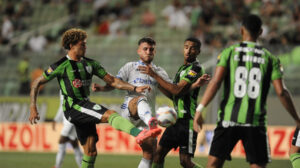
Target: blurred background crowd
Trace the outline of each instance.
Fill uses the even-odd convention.
[[[202,52],[198,59],[203,63],[209,73],[212,71],[216,56],[224,48],[240,40],[239,28],[241,18],[250,13],[259,14],[263,20],[263,33],[259,41],[274,54],[280,58],[285,70],[285,76],[288,86],[293,94],[300,94],[300,74],[296,73],[300,70],[300,0],[294,0],[1,0],[0,5],[0,21],[1,25],[0,44],[0,95],[8,96],[13,95],[28,95],[30,82],[39,75],[53,62],[64,55],[60,45],[60,37],[65,30],[72,27],[80,27],[88,32],[87,51],[87,56],[98,60],[111,73],[115,75],[120,67],[129,61],[138,59],[136,52],[138,38],[145,36],[152,36],[157,42],[157,54],[155,58],[155,63],[165,68],[172,79],[182,61],[182,47],[184,39],[190,36],[198,37],[202,43]],[[52,81],[53,84],[47,85],[41,93],[48,95],[58,94],[57,84]],[[115,95],[120,93],[116,90]]]

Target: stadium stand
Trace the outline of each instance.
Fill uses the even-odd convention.
[[[225,0],[218,1],[192,0],[185,1],[181,0],[145,0],[141,1],[131,0],[126,1],[120,0],[105,1],[89,0],[44,0],[40,1],[28,0],[21,1],[13,0],[5,0],[0,2],[0,19],[2,24],[7,16],[13,24],[13,36],[9,39],[0,38],[0,65],[0,95],[17,95],[18,81],[16,68],[16,64],[24,57],[29,57],[31,71],[42,64],[45,70],[48,65],[64,54],[60,46],[60,34],[69,27],[83,27],[89,34],[87,56],[99,60],[110,73],[115,74],[124,63],[137,58],[136,52],[137,40],[143,36],[153,36],[157,42],[157,54],[155,62],[165,68],[172,78],[182,61],[181,46],[185,38],[192,35],[198,37],[203,43],[201,55],[198,59],[206,66],[209,73],[211,72],[214,60],[221,49],[235,42],[240,38],[236,34],[239,29],[239,19],[244,15],[250,13],[259,13],[265,21],[263,38],[261,40],[273,54],[279,55],[284,65],[287,84],[293,94],[300,94],[300,74],[295,72],[300,71],[299,61],[295,61],[299,56],[292,53],[293,49],[300,44],[300,25],[300,3],[292,0],[280,1],[260,1],[256,0],[240,1],[233,1],[229,3]],[[182,11],[191,27],[186,28],[169,27],[168,20],[171,16],[163,16],[163,12],[167,7],[172,9],[169,15],[173,14],[172,10]],[[45,36],[48,42],[45,50],[40,53],[31,52],[28,46],[28,40],[37,32]],[[149,9],[156,16],[156,22],[152,27],[141,26],[141,16],[145,9]],[[45,95],[57,95],[58,91],[55,81],[51,81],[45,89]],[[108,34],[99,34],[100,27],[105,22]],[[116,96],[121,91],[113,91]]]

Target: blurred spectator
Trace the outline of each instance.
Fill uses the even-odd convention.
[[[156,22],[156,18],[155,14],[151,12],[149,8],[146,8],[142,14],[141,19],[142,26],[146,27],[150,27],[154,26]]]
[[[162,14],[168,21],[168,25],[170,28],[177,29],[185,29],[190,27],[190,22],[188,18],[184,12],[181,5],[180,1],[176,0],[174,0],[172,5],[170,5],[163,9]]]
[[[104,15],[108,14],[109,13],[108,10],[108,2],[110,1],[106,0],[95,0],[93,4],[93,9],[95,10],[96,16],[96,20],[99,21],[99,17],[100,18]]]
[[[40,52],[44,51],[45,48],[47,44],[47,39],[42,35],[38,33],[35,33],[34,36],[31,37],[28,42],[28,45],[31,50],[35,52]]]
[[[100,23],[97,27],[97,33],[100,35],[108,35],[109,33],[109,25],[110,27],[109,19],[106,19],[101,22]]]
[[[16,14],[17,16],[21,17],[28,16],[32,16],[33,12],[33,9],[31,4],[29,0],[23,0],[21,3],[19,8]]]
[[[18,66],[18,71],[20,83],[19,92],[20,95],[28,95],[30,91],[30,85],[29,68],[29,61],[27,57],[23,58],[19,63]]]
[[[41,65],[35,69],[31,72],[31,82],[30,86],[32,86],[33,81],[35,80],[43,74],[43,70]],[[39,94],[43,94],[44,90],[44,85],[41,85],[39,88]]]
[[[3,18],[3,22],[1,30],[2,42],[4,44],[10,43],[9,42],[13,36],[14,32],[14,28],[12,22],[9,17],[10,16],[4,16]]]
[[[4,9],[4,14],[10,17],[14,16],[15,14],[15,7],[13,3],[14,2],[8,1],[7,2],[7,3]]]

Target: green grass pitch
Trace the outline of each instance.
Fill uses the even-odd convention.
[[[8,152],[0,152],[0,168],[52,168],[54,164],[55,160],[55,153],[42,153]],[[136,168],[140,160],[141,156],[137,155],[102,155],[102,154],[97,157],[96,161],[95,168]],[[244,158],[239,159],[234,157],[233,160],[229,162],[225,162],[224,168],[248,168],[249,164],[245,160]],[[277,160],[273,159],[271,163],[268,166],[268,168],[292,168],[289,160]],[[167,156],[165,163],[165,168],[180,168],[179,159],[177,156]],[[76,166],[73,154],[67,154],[63,164],[61,168],[76,168]],[[192,160],[198,163],[205,165],[207,161],[206,157],[197,157]]]

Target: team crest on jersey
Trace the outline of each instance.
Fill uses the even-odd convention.
[[[189,70],[188,75],[188,76],[193,77],[195,77],[197,74],[198,73],[192,70]]]
[[[89,66],[84,67],[86,68],[87,72],[91,74],[92,72],[92,68],[93,67]]]
[[[49,67],[46,72],[48,76],[49,75],[53,72],[53,70],[49,65]]]
[[[220,53],[217,57],[217,60],[220,60],[221,59],[221,55]]]
[[[93,106],[93,109],[96,110],[100,110],[101,108],[101,106],[97,104]]]
[[[79,79],[74,79],[72,82],[73,86],[76,88],[82,87],[82,81]]]

